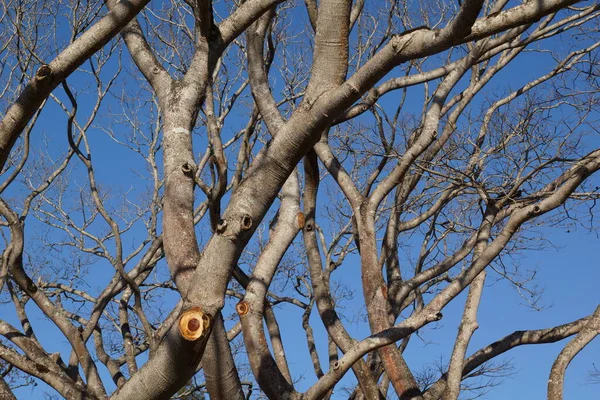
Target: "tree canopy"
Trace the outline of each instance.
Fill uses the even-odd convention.
[[[0,399],[15,399],[23,389],[71,399],[320,399],[325,398],[451,400],[481,396],[505,378],[511,369],[505,355],[518,346],[563,342],[547,372],[547,399],[562,400],[565,372],[572,359],[600,333],[600,307],[596,298],[573,309],[572,319],[537,327],[507,326],[508,335],[483,337],[484,347],[472,343],[479,325],[478,311],[492,281],[501,280],[537,310],[542,293],[534,268],[519,259],[550,247],[555,229],[595,231],[595,205],[600,192],[596,171],[600,170],[598,28],[599,4],[572,0],[420,2],[381,0],[114,1],[1,0],[0,15],[0,228],[2,235],[0,281]],[[408,360],[408,351],[444,324],[452,327],[450,346],[440,350],[441,359]],[[591,264],[563,277],[577,282],[598,276]],[[298,368],[300,353],[310,362]],[[508,295],[497,303],[518,301]],[[590,379],[599,374],[590,364]]]

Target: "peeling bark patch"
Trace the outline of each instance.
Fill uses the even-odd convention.
[[[299,229],[303,229],[305,224],[305,217],[303,213],[302,212],[298,212],[297,217],[297,221]]]
[[[189,136],[190,132],[189,130],[182,127],[178,127],[173,129],[172,128],[172,133],[187,134],[188,134]]]
[[[249,312],[250,308],[249,304],[245,301],[240,301],[236,306],[236,310],[240,316],[244,316],[245,315]]]
[[[388,291],[386,286],[382,286],[381,289],[382,294],[385,299],[387,300],[388,298]]]

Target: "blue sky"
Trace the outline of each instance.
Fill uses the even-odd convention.
[[[524,269],[537,271],[535,283],[544,289],[541,311],[533,311],[507,282],[491,271],[488,276],[479,313],[480,328],[475,332],[468,354],[516,330],[539,329],[568,322],[591,313],[600,300],[597,288],[600,281],[600,272],[596,254],[600,241],[596,233],[581,226],[573,226],[568,234],[565,228],[544,228],[543,237],[554,244],[541,251],[524,251],[517,261]],[[145,183],[136,175],[146,167],[142,159],[110,141],[100,128],[109,122],[108,113],[119,113],[117,99],[109,97],[104,109],[105,113],[89,134],[99,181],[115,188],[115,199],[127,192],[134,200],[148,191]],[[482,398],[491,400],[502,399],[545,399],[547,379],[552,362],[566,342],[551,345],[535,345],[514,349],[499,359],[511,362],[514,368],[504,382]],[[449,359],[465,297],[464,292],[447,307],[441,322],[423,329],[418,337],[413,337],[405,354],[409,365],[418,371],[441,360],[445,362]],[[296,385],[299,390],[306,390],[315,380],[307,349],[298,309],[287,304],[276,308],[291,369],[295,378],[305,377]],[[599,365],[600,342],[596,340],[577,356],[568,370],[564,398],[597,399],[600,387],[590,383],[588,376],[594,362]],[[46,147],[48,154],[55,156],[65,151],[67,145],[65,129],[67,117],[53,104],[49,102],[31,139],[36,150]],[[512,66],[493,80],[490,86],[498,92],[506,92],[543,73],[549,65],[536,54],[526,54],[515,61]],[[360,284],[360,268],[356,257],[349,257],[341,270],[333,275],[355,293],[354,299],[343,302],[349,320],[364,318],[364,306]],[[38,336],[49,352],[60,351],[64,359],[68,358],[69,349],[65,340],[53,326],[30,305],[28,309]],[[99,262],[90,266],[85,284],[93,293],[101,290],[115,271],[107,263]],[[313,309],[313,325],[324,370],[327,357],[325,332]],[[19,399],[38,399],[46,389],[43,384],[36,388],[17,389]],[[368,336],[367,324],[364,320],[360,323],[348,321],[346,326],[356,338]],[[85,185],[86,178],[78,160],[72,160],[78,167],[71,174],[70,185]],[[230,136],[244,121],[245,113],[229,119],[223,135]],[[43,235],[40,225],[29,217],[26,234],[32,238]],[[4,318],[12,324],[19,325],[11,306],[1,305],[0,309]],[[132,244],[145,236],[142,227],[136,227],[127,237]],[[414,112],[420,109],[419,92],[415,89],[410,97],[414,103],[407,111]],[[85,83],[85,75],[79,71],[68,81],[76,87]],[[124,75],[114,93],[131,88],[131,82]],[[90,100],[80,96],[80,116],[86,115]],[[204,136],[195,136],[195,146],[199,153],[204,151],[205,141]],[[163,299],[165,310],[176,301],[176,296],[167,293]],[[63,261],[51,253],[47,259],[58,268]],[[350,372],[339,386],[350,386],[355,381]],[[159,266],[160,278],[166,279],[166,266],[162,261]],[[42,253],[47,250],[32,243],[29,251]],[[391,94],[383,101],[392,103],[397,100],[397,95]],[[116,126],[116,132],[123,134],[127,132],[127,126]],[[104,367],[100,367],[110,390],[110,380]],[[590,146],[598,143],[597,137],[592,136],[587,139]],[[345,398],[344,391],[338,390],[334,398]],[[64,99],[61,88],[55,93]],[[204,228],[201,240],[208,239]],[[141,117],[152,116],[140,110]],[[199,128],[200,135],[204,135],[205,129]]]

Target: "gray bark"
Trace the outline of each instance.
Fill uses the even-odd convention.
[[[266,61],[263,47],[272,39],[278,16],[276,8],[283,0],[251,0],[243,2],[217,25],[211,0],[187,1],[193,21],[193,54],[181,78],[173,78],[135,17],[147,1],[106,1],[110,11],[49,63],[41,67],[0,122],[0,170],[4,165],[19,136],[54,88],[120,31],[135,64],[157,98],[162,128],[164,187],[155,176],[153,206],[162,211],[162,235],[149,228],[149,238],[129,260],[123,253],[122,228],[109,212],[95,179],[91,156],[79,150],[80,140],[89,154],[87,139],[74,139],[76,101],[65,82],[64,86],[74,109],[69,114],[70,154],[52,179],[61,174],[75,153],[86,168],[92,207],[110,228],[103,250],[118,272],[98,298],[81,295],[94,306],[88,319],[67,310],[45,290],[58,285],[35,283],[25,265],[25,221],[32,199],[51,185],[50,180],[28,199],[22,215],[0,198],[0,212],[10,235],[0,268],[0,291],[5,286],[11,292],[24,332],[0,320],[0,333],[12,346],[0,345],[0,358],[50,385],[66,398],[107,398],[107,393],[94,360],[94,355],[107,367],[118,387],[113,399],[167,399],[190,381],[202,363],[211,398],[242,399],[244,394],[221,314],[232,275],[244,286],[237,309],[250,365],[261,390],[270,398],[328,398],[337,382],[352,368],[364,398],[383,399],[390,383],[401,399],[458,399],[462,379],[481,363],[520,344],[556,341],[580,332],[556,359],[548,386],[548,399],[561,399],[565,369],[572,358],[598,333],[597,315],[546,331],[518,332],[466,358],[466,350],[476,326],[476,313],[488,266],[504,251],[524,224],[561,207],[591,175],[600,169],[600,150],[565,161],[564,170],[552,169],[548,185],[520,199],[519,187],[534,175],[520,171],[516,184],[505,193],[487,194],[485,184],[478,181],[490,133],[488,129],[497,110],[533,88],[576,66],[600,44],[569,54],[556,68],[489,107],[476,141],[464,146],[466,167],[442,185],[433,202],[408,219],[406,205],[444,149],[455,139],[459,118],[484,85],[531,43],[556,34],[570,24],[594,14],[583,8],[576,18],[532,24],[573,4],[576,0],[541,0],[503,10],[507,2],[499,2],[487,16],[479,18],[484,1],[465,0],[445,27],[423,27],[385,38],[364,63],[350,59],[351,32],[364,8],[364,1],[326,0],[305,2],[315,39],[310,77],[299,106],[288,98],[289,114],[282,115],[270,84],[269,68],[276,58],[273,47]],[[382,160],[363,184],[355,180],[329,141],[330,127],[379,106],[376,101],[385,93],[442,78],[425,106],[420,126],[408,134],[405,149],[384,142]],[[360,341],[350,337],[338,313],[330,279],[337,266],[330,252],[321,256],[326,246],[317,229],[317,192],[319,180],[318,158],[346,201],[361,267],[363,295],[368,313],[370,336]],[[308,304],[300,303],[317,382],[303,394],[295,389],[275,313],[268,300],[269,287],[300,229],[306,252],[310,282],[306,284]],[[248,60],[248,79],[255,105],[244,138],[248,138],[261,118],[273,137],[252,160],[248,141],[240,146],[236,176],[228,184],[228,145],[221,137],[223,110],[214,105],[221,94],[218,70],[226,50],[235,41]],[[494,208],[478,228],[476,223],[462,238],[463,245],[426,267],[427,239],[413,277],[403,281],[398,254],[400,233],[431,223],[430,232],[443,225],[435,222],[449,202],[466,192]],[[468,286],[470,290],[448,372],[423,394],[402,353],[411,334],[442,317],[442,309]],[[151,326],[142,309],[140,289],[163,254],[181,301],[159,327]],[[74,351],[67,365],[44,351],[27,321],[25,305],[29,299],[58,327]],[[279,195],[281,199],[277,220],[249,278],[238,267],[240,257]],[[99,323],[104,312],[122,290],[118,320],[125,354],[115,359],[105,351]],[[329,371],[323,371],[308,320],[315,304],[328,333]],[[422,71],[422,60],[460,45],[468,47],[467,55],[432,71]],[[206,156],[197,164],[192,139],[202,110],[205,116],[209,146]],[[203,251],[199,250],[196,223],[208,209],[212,233]],[[377,84],[395,67],[411,61],[419,73]],[[298,164],[305,159],[304,214],[300,212]],[[390,201],[394,203],[382,247],[379,220]],[[190,340],[189,331],[198,331],[195,323],[185,324],[191,312],[202,316],[202,334]],[[136,343],[129,323],[138,319],[147,343]],[[454,94],[468,72],[480,68],[462,93]],[[206,193],[206,203],[194,210],[197,185]],[[213,168],[213,186],[204,185],[203,166]],[[449,277],[448,271],[474,253],[462,271]],[[150,359],[139,369],[135,357],[148,348]],[[414,302],[414,312],[398,323],[396,318]],[[0,379],[0,396],[11,396],[7,383]],[[434,287],[435,293],[425,305],[422,292]],[[131,376],[127,382],[119,372],[125,363]],[[93,333],[95,354],[86,345]],[[60,293],[76,293],[74,288],[63,286]],[[263,320],[267,326],[273,352],[269,348]],[[19,286],[19,297],[11,288],[11,280]],[[381,115],[372,110],[378,124],[383,124]],[[139,260],[133,268],[125,266],[132,259]],[[246,31],[247,43],[237,40]],[[220,206],[229,195],[227,207]]]

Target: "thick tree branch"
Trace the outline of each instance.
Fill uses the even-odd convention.
[[[566,370],[571,361],[580,351],[600,333],[600,306],[598,306],[585,325],[577,335],[565,346],[556,359],[552,366],[548,382],[548,400],[563,400],[563,389]]]
[[[36,75],[25,87],[17,100],[7,111],[0,123],[0,170],[2,169],[15,142],[25,127],[39,107],[50,94],[61,82],[81,65],[92,55],[118,34],[121,29],[139,13],[148,2],[148,0],[123,0],[118,3],[109,13],[85,32],[64,50],[53,60],[46,65],[41,66]]]

